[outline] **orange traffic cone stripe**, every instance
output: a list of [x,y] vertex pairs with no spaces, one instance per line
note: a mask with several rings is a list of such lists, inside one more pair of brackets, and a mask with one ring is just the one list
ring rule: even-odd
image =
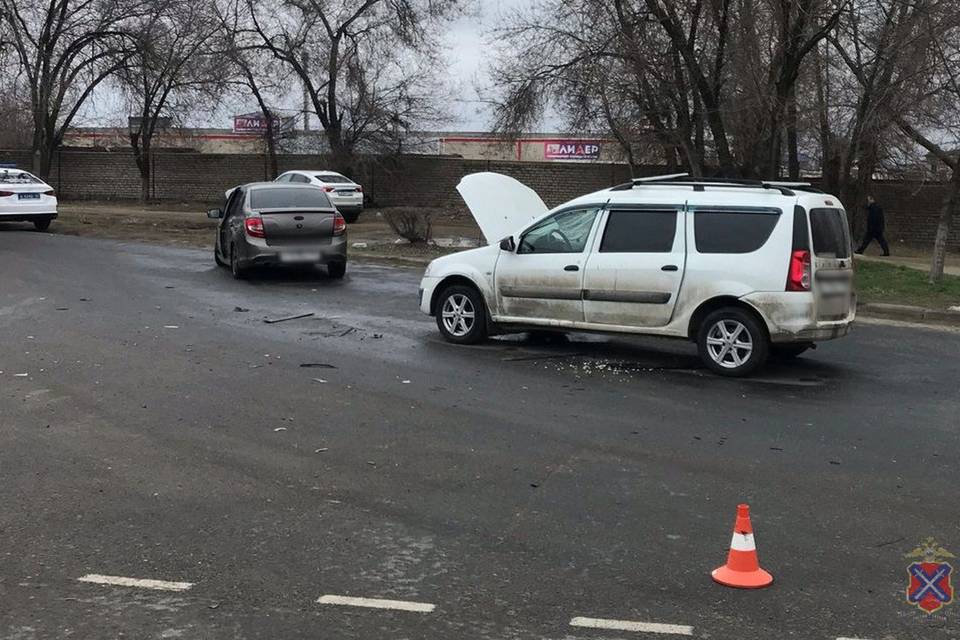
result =
[[711,575],[715,581],[723,585],[738,588],[759,588],[767,586],[773,582],[773,577],[760,567],[749,514],[749,506],[745,504],[738,505],[737,516],[726,565],[714,570]]

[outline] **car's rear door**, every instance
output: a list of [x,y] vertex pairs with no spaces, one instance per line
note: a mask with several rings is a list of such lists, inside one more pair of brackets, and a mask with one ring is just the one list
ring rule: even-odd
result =
[[322,190],[312,186],[280,186],[276,187],[259,187],[251,190],[248,206],[252,212],[259,213],[263,223],[265,241],[268,246],[280,246],[311,245],[329,243],[333,236],[335,210],[326,195]]
[[586,322],[620,326],[655,327],[667,325],[671,319],[684,275],[686,243],[684,203],[659,205],[612,205],[603,217],[603,229],[586,266],[583,285],[584,313]]
[[501,251],[495,267],[495,282],[499,315],[511,318],[562,322],[579,322],[583,321],[582,279],[589,243],[592,237],[601,205],[567,208],[542,220],[521,234],[516,252]]
[[853,265],[849,227],[845,212],[838,208],[814,208],[808,213],[813,249],[813,280],[818,322],[846,321],[854,303],[853,294]]

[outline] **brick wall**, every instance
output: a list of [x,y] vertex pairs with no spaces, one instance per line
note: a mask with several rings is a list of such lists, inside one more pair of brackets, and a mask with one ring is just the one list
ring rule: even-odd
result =
[[[369,199],[376,206],[429,206],[463,213],[466,209],[454,188],[462,176],[479,171],[494,171],[514,177],[537,191],[550,207],[580,195],[628,181],[630,172],[625,165],[609,164],[544,163],[473,160],[424,156],[407,156],[399,158],[358,160],[351,176],[362,184]],[[157,152],[155,156],[151,192],[156,200],[175,201],[219,202],[225,190],[238,184],[268,179],[268,166],[264,156],[257,154],[206,154],[179,152]],[[66,150],[57,153],[49,180],[63,199],[136,200],[140,194],[140,177],[130,152],[99,152]],[[922,246],[932,245],[946,186],[940,184],[882,181],[874,184],[874,195],[886,211],[888,234],[890,241]],[[325,157],[314,155],[284,155],[279,158],[280,171],[306,167],[321,168],[327,165]],[[15,162],[23,168],[31,167],[30,152],[21,150],[0,151],[0,162]],[[960,221],[959,217],[954,223],[950,241],[951,248],[960,250]],[[665,172],[663,167],[644,167],[640,174],[649,175]]]

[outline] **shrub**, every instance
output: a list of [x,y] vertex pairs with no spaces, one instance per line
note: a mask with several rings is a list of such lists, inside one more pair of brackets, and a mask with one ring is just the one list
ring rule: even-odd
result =
[[396,234],[412,243],[423,243],[429,241],[432,237],[432,226],[435,212],[428,209],[410,207],[396,207],[394,208],[386,209],[381,212],[387,223]]

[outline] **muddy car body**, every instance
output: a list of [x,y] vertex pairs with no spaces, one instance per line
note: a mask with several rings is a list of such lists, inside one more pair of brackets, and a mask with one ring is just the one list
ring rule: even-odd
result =
[[550,329],[655,335],[695,340],[706,366],[724,375],[748,375],[764,363],[769,355],[793,357],[820,341],[845,336],[855,316],[851,246],[845,211],[837,198],[801,184],[694,180],[683,175],[646,179],[585,195],[549,211],[534,191],[506,176],[484,173],[464,177],[458,188],[490,245],[440,258],[429,264],[422,281],[420,305],[423,312],[436,316],[441,335],[452,342],[473,343],[492,333],[532,329]]

